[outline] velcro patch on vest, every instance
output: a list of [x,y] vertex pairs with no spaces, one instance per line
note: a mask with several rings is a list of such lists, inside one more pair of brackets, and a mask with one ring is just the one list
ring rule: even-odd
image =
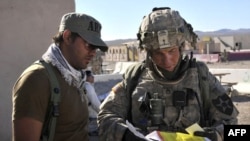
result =
[[223,113],[227,115],[231,115],[233,111],[233,104],[230,98],[225,94],[224,95],[218,96],[217,99],[212,100],[213,105],[218,109],[216,110],[218,110]]
[[122,82],[118,83],[112,88],[112,90],[115,94],[118,93],[119,90],[122,89]]

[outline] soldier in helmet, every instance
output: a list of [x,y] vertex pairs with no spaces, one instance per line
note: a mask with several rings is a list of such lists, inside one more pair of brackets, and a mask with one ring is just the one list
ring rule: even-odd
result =
[[183,47],[187,45],[194,46],[196,42],[197,36],[193,31],[193,27],[180,16],[179,12],[166,7],[163,8],[154,8],[150,14],[144,17],[140,26],[138,35],[138,39],[140,43],[140,48],[147,52],[147,56],[145,61],[129,67],[123,76],[123,80],[111,89],[112,91],[102,104],[98,117],[100,140],[121,141],[144,140],[136,135],[128,127],[127,121],[133,125],[141,134],[145,135],[155,130],[170,132],[179,132],[186,133],[185,129],[197,122],[204,130],[204,132],[194,132],[195,135],[209,138],[213,141],[223,141],[224,124],[237,124],[237,119],[238,111],[233,104],[231,100],[217,78],[210,73],[208,68],[204,63],[196,61],[191,55],[187,56],[182,56]]

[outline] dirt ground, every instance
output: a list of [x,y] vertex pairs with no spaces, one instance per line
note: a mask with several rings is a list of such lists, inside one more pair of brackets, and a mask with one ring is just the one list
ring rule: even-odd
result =
[[250,112],[249,114],[250,110],[250,94],[243,94],[245,95],[240,95],[232,97],[233,102],[236,107],[237,108],[239,112],[238,119],[238,124],[245,125],[247,124],[250,125]]

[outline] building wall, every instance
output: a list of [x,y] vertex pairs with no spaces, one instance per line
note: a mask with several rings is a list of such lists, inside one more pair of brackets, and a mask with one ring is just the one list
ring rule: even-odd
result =
[[95,75],[98,74],[102,74],[103,72],[102,68],[103,64],[103,58],[102,58],[104,54],[102,51],[98,50],[97,49],[96,54],[91,61],[88,66],[88,69],[92,71],[94,75],[95,73]]
[[136,61],[140,61],[144,60],[146,54],[138,49],[138,44],[136,44],[132,46],[126,45],[128,44],[121,44],[123,45],[115,46],[110,46],[108,50],[105,54],[104,57],[104,61],[107,62],[119,62]]
[[214,37],[213,40],[215,43],[219,43],[220,45],[220,47],[219,52],[223,52],[224,50],[228,51],[232,50],[235,46],[235,44],[234,37],[232,36],[224,36],[220,37]]
[[127,61],[129,60],[128,56],[129,52],[128,54],[128,49],[126,45],[121,45],[119,46],[110,46],[108,50],[105,54],[105,59],[104,61],[114,62],[121,61]]
[[11,95],[12,88],[16,80],[21,73],[25,68],[36,60],[40,58],[42,54],[46,51],[51,42],[52,36],[56,34],[61,17],[64,13],[71,12],[75,11],[75,4],[74,0],[24,0],[26,1],[18,0],[0,0],[0,26],[1,30],[0,37],[0,63],[1,67],[0,76],[0,133],[0,141],[11,141],[11,127],[12,119],[11,121],[12,103],[12,93]]
[[[204,54],[209,53],[217,53],[224,52],[225,49],[227,52],[231,51],[235,48],[236,48],[234,36],[222,36],[220,37],[212,37],[214,38],[208,37],[203,37],[202,40],[197,43],[197,47],[198,53]],[[242,48],[241,42],[236,42],[241,44],[239,46],[238,48]]]

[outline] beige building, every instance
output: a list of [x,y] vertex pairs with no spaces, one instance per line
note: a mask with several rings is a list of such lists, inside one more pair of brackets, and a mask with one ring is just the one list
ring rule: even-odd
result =
[[212,37],[206,36],[208,37],[203,37],[202,40],[197,43],[197,47],[198,53],[202,54],[206,54],[208,53],[212,54],[221,53],[225,51],[229,52],[234,50],[236,49],[240,49],[241,47],[241,43],[239,41],[235,41],[235,40],[234,36],[226,36],[216,37]]
[[138,47],[138,43],[136,40],[135,42],[131,42],[120,44],[122,45],[113,46],[109,46],[108,52],[106,52],[104,57],[104,61],[109,62],[119,62],[136,61],[140,61],[144,60],[145,56],[145,54],[144,52],[139,50]]
[[97,75],[95,74],[102,74],[103,72],[102,68],[103,64],[103,60],[104,52],[103,52],[99,50],[97,50],[96,55],[91,61],[88,66],[89,70],[90,70],[94,73],[93,74]]

